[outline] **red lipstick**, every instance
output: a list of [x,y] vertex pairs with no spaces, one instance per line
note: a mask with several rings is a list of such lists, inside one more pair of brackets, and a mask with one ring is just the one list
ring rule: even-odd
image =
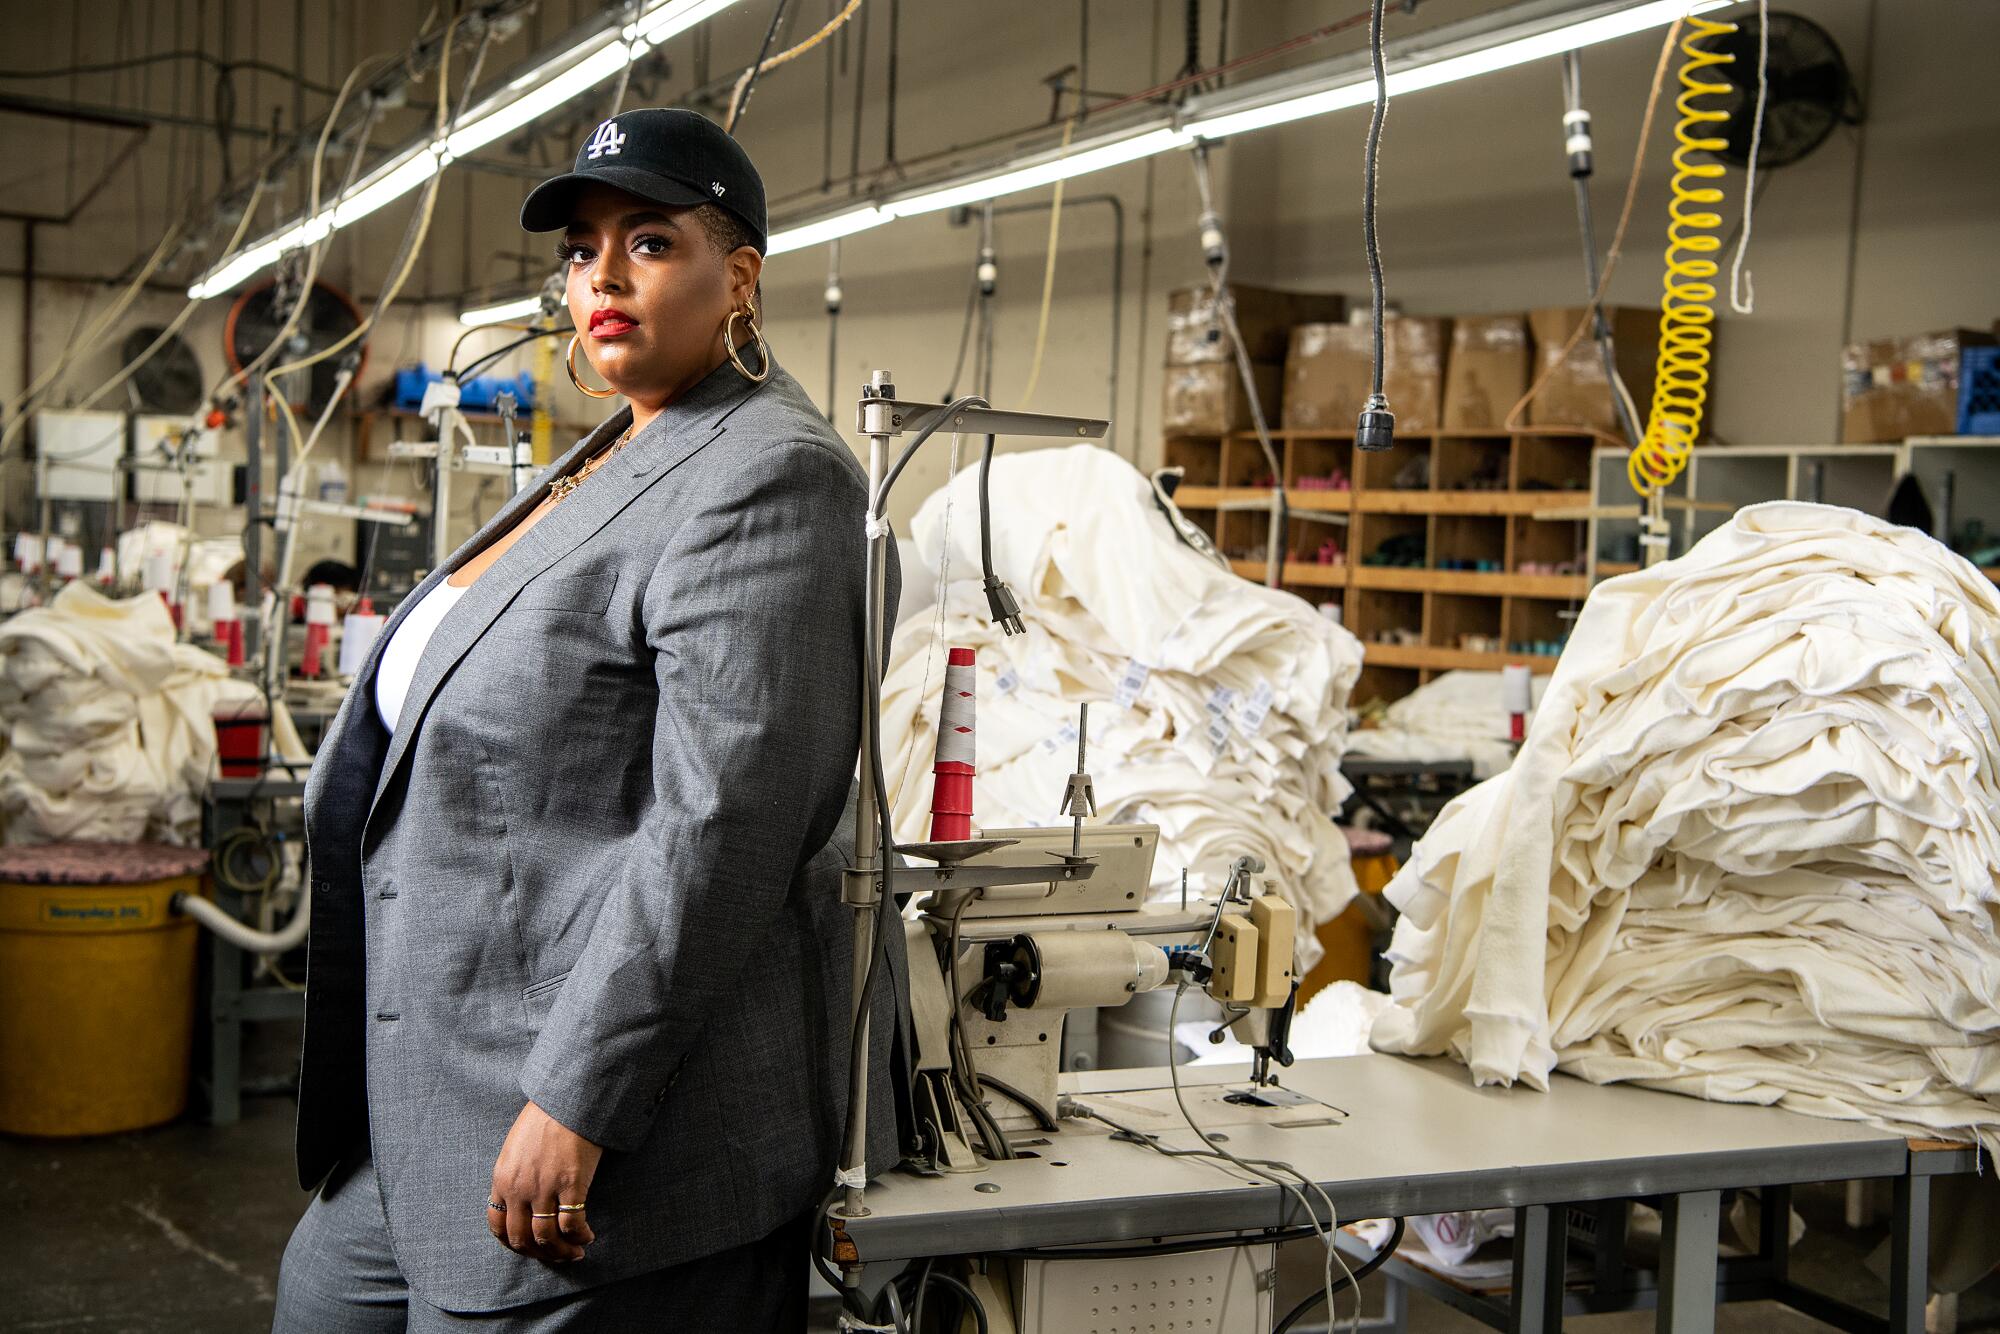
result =
[[592,312],[589,320],[588,331],[594,338],[605,339],[621,337],[637,327],[637,321],[627,313],[612,307],[605,307]]

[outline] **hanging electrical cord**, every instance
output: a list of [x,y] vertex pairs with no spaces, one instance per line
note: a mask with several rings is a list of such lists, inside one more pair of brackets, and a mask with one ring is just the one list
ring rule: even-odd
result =
[[849,0],[843,9],[806,40],[774,56],[765,57],[788,0],[779,0],[757,61],[740,76],[731,97],[725,127],[732,133],[741,114],[746,111],[755,82],[762,73],[795,59],[819,45],[846,23],[860,7],[862,0]]
[[1385,293],[1377,223],[1379,146],[1388,104],[1382,28],[1384,0],[1372,0],[1369,25],[1370,54],[1374,80],[1374,102],[1364,150],[1363,205],[1364,245],[1370,277],[1372,325],[1372,355],[1371,392],[1356,421],[1356,448],[1373,452],[1389,450],[1393,444],[1394,416],[1384,392],[1385,354]]
[[1754,284],[1744,265],[1751,238],[1754,210],[1758,196],[1757,175],[1769,80],[1769,19],[1768,0],[1758,0],[1759,45],[1758,86],[1744,190],[1740,232],[1731,266],[1730,307],[1736,314],[1754,314]]
[[[1057,264],[1065,181],[1059,180],[1054,183],[1043,284],[1037,326],[1037,332],[1027,381],[1020,406],[1025,409],[1031,405],[1038,383],[1044,359]],[[1058,157],[1066,157],[1076,123],[1076,117],[1071,117],[1065,125]]]
[[1543,368],[1508,413],[1503,426],[1510,431],[1521,429],[1525,410],[1537,398],[1557,368],[1567,363],[1571,352],[1592,327],[1590,309],[1600,306],[1622,255],[1622,249],[1633,214],[1657,108],[1683,20],[1676,17],[1663,38],[1642,117],[1620,213],[1591,302],[1554,358],[1543,356]]
[[12,449],[32,411],[58,383],[84,349],[95,347],[116,320],[121,317],[169,255],[183,234],[183,224],[176,222],[168,231],[135,276],[110,305],[70,340],[57,360],[18,395],[5,406],[5,429],[0,431],[0,458],[10,457]]
[[[94,390],[75,406],[85,410],[123,384],[176,336],[203,302],[190,300],[150,343],[101,386]],[[266,187],[265,181],[260,177],[254,184],[233,232],[220,253],[226,258],[238,248],[253,218],[255,208]]]
[[1595,338],[1628,449],[1641,438],[1640,416],[1618,371],[1610,327],[1597,300],[1599,274],[1590,183],[1594,170],[1594,148],[1591,133],[1591,114],[1582,106],[1580,55],[1573,50],[1563,54],[1562,69],[1565,109],[1563,118],[1564,144],[1575,196],[1586,277],[1585,290]]
[[[1184,1098],[1175,1047],[1179,1005],[1190,983],[1184,977],[1177,987],[1170,1009],[1168,1029],[1168,1065],[1175,1102],[1185,1122],[1206,1149],[1242,1169],[1287,1189],[1305,1210],[1309,1222],[1320,1232],[1325,1252],[1324,1291],[1330,1325],[1336,1318],[1334,1268],[1338,1264],[1350,1287],[1356,1286],[1354,1275],[1339,1252],[1335,1237],[1340,1225],[1337,1212],[1329,1194],[1318,1183],[1291,1164],[1276,1160],[1242,1158],[1214,1139],[1197,1123]],[[1293,1178],[1318,1196],[1328,1217],[1323,1229],[1305,1191],[1286,1185],[1285,1177]],[[1358,1331],[1359,1309],[1357,1293],[1356,1324]]]
[[1266,545],[1265,586],[1279,588],[1290,531],[1290,510],[1285,492],[1283,471],[1255,382],[1254,370],[1234,315],[1234,303],[1226,285],[1230,252],[1213,199],[1208,165],[1208,143],[1197,140],[1190,154],[1201,211],[1198,220],[1199,237],[1210,279],[1212,317],[1226,335],[1252,420],[1253,427],[1272,479],[1271,506]]
[[[361,322],[340,339],[322,349],[267,371],[263,380],[280,418],[300,451],[291,462],[295,469],[303,462],[305,446],[295,415],[278,384],[280,377],[302,371],[331,358],[367,338],[394,301],[412,272],[429,228],[445,173],[436,171],[426,184],[424,196],[406,232],[398,267],[392,266],[394,275]],[[470,100],[494,31],[489,27],[483,32],[463,85],[457,109],[453,111],[449,84],[450,60],[455,30],[464,15],[454,17],[443,38],[440,54],[434,132],[435,142],[444,142]]]
[[1727,96],[1730,84],[1700,77],[1702,70],[1730,62],[1731,58],[1698,45],[1704,39],[1736,31],[1735,25],[1692,16],[1686,19],[1690,32],[1680,45],[1685,58],[1678,75],[1683,89],[1675,103],[1681,117],[1675,128],[1669,226],[1661,304],[1660,345],[1651,410],[1644,437],[1628,456],[1628,481],[1642,497],[1652,498],[1679,476],[1686,466],[1701,429],[1707,395],[1719,263],[1710,256],[1720,251],[1722,216],[1713,210],[1725,197],[1719,186],[1699,184],[1726,175],[1720,162],[1695,160],[1694,154],[1715,154],[1727,149],[1727,139],[1705,131],[1729,120],[1727,109],[1699,106],[1696,99]]
[[[204,396],[204,403],[213,404],[260,371],[289,341],[308,304],[325,257],[332,247],[332,230],[307,249],[298,294],[277,331],[258,354],[235,371],[224,373]],[[380,52],[357,63],[348,74],[322,124],[310,167],[307,218],[319,216],[324,162],[338,119],[358,80],[394,62],[394,56]],[[354,146],[339,190],[334,197],[336,202],[347,197],[365,160],[369,136],[382,107],[371,97],[354,132]]]
[[[1399,1217],[1392,1220],[1391,1234],[1371,1257],[1350,1272],[1346,1279],[1335,1286],[1335,1292],[1351,1286],[1357,1288],[1357,1329],[1359,1324],[1358,1303],[1358,1284],[1393,1258],[1403,1239],[1406,1227],[1405,1220]],[[1315,1292],[1302,1300],[1275,1325],[1272,1334],[1287,1334],[1307,1315],[1318,1307],[1322,1301],[1331,1301],[1331,1294]]]

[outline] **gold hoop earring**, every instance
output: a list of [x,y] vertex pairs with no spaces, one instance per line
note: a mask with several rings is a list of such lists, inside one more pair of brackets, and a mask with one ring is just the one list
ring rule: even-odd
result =
[[594,399],[604,399],[617,396],[618,391],[612,388],[595,389],[583,383],[579,377],[574,364],[580,338],[580,334],[573,334],[569,344],[566,359],[566,366],[569,379],[578,391]]
[[[755,319],[754,307],[747,310],[732,310],[725,323],[724,334],[727,357],[742,376],[755,385],[765,381],[771,372],[772,364],[768,345]],[[735,324],[739,318],[745,320],[760,354],[761,369],[754,374],[739,356],[734,333]]]

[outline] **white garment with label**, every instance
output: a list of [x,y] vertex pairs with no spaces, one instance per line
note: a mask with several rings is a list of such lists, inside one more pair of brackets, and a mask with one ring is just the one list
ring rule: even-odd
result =
[[374,682],[375,703],[385,728],[393,734],[404,702],[423,653],[441,620],[469,590],[440,580],[399,624],[381,653]]
[[1744,508],[1680,559],[1605,582],[1592,591],[1511,769],[1450,803],[1385,893],[1402,912],[1390,951],[1394,1004],[1371,1034],[1379,1050],[1458,1056],[1481,1082],[1546,1084],[1552,1067],[1598,1082],[1631,1080],[1715,1100],[1763,1103],[1925,1135],[1974,1136],[2000,1150],[2000,596],[1983,572],[1922,533],[1839,508],[1782,502]]
[[982,589],[976,463],[926,500],[910,527],[928,570],[950,551],[940,610],[934,607],[898,626],[882,686],[884,761],[899,838],[922,838],[927,829],[946,647],[977,649],[975,825],[987,828],[1067,824],[1060,805],[1077,757],[1078,704],[1090,702],[1087,768],[1094,780],[1098,822],[1154,822],[1161,830],[1151,886],[1155,900],[1178,901],[1184,866],[1196,891],[1219,889],[1236,857],[1250,853],[1264,860],[1266,883],[1297,906],[1300,964],[1309,968],[1322,952],[1313,927],[1344,909],[1357,892],[1344,837],[1332,822],[1350,789],[1338,770],[1347,731],[1345,705],[1362,663],[1359,641],[1297,597],[1246,581],[1182,544],[1157,508],[1147,479],[1109,449],[1080,445],[1003,454],[992,462],[993,565],[1018,598],[1027,632],[1010,638],[992,623]]

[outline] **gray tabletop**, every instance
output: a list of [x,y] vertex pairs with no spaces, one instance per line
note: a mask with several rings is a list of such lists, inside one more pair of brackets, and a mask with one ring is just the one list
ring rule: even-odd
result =
[[[1714,1103],[1626,1086],[1598,1086],[1558,1075],[1550,1091],[1474,1087],[1465,1068],[1452,1062],[1371,1055],[1298,1062],[1282,1080],[1321,1104],[1277,1113],[1228,1105],[1221,1096],[1247,1076],[1244,1066],[1183,1068],[1190,1108],[1208,1133],[1221,1132],[1235,1154],[1287,1160],[1326,1188],[1343,1220],[1904,1174],[1911,1159],[1906,1139],[1865,1125],[1811,1118],[1771,1108]],[[928,1178],[893,1172],[867,1192],[869,1215],[844,1225],[866,1261],[1053,1245],[1100,1243],[1304,1223],[1299,1206],[1270,1185],[1245,1183],[1200,1160],[1168,1159],[1093,1122],[1071,1120],[1031,1149],[1039,1157],[990,1164],[985,1172]],[[1164,1069],[1093,1072],[1064,1078],[1064,1090],[1113,1119],[1184,1149],[1197,1141],[1175,1110]]]

